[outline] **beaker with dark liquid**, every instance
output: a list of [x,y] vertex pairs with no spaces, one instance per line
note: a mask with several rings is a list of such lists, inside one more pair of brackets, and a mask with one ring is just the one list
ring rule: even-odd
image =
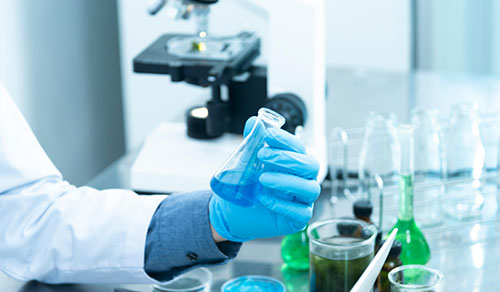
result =
[[357,219],[331,219],[323,221],[315,222],[308,229],[308,234],[310,241],[310,292],[349,292],[371,261],[374,255],[375,240],[377,233],[377,228],[373,225]]

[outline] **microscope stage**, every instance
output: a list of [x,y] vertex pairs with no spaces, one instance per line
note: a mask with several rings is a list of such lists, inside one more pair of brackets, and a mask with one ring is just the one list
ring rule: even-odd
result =
[[212,69],[220,68],[224,68],[228,79],[245,72],[260,53],[260,39],[253,34],[249,33],[243,33],[230,37],[208,37],[204,38],[194,35],[166,34],[160,37],[136,57],[133,62],[134,68],[134,72],[143,73],[166,74],[171,76],[172,81],[186,81],[190,83],[202,86],[209,86],[208,78]]
[[204,60],[223,61],[227,62],[244,53],[245,48],[252,45],[255,41],[255,37],[248,35],[239,35],[234,37],[223,37],[219,38],[213,37],[208,37],[202,38],[198,36],[189,36],[175,37],[168,40],[166,44],[166,49],[169,54],[185,60]]

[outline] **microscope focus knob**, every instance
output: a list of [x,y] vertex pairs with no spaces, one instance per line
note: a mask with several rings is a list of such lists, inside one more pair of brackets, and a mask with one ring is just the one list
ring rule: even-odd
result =
[[303,126],[305,124],[307,117],[307,113],[306,106],[302,99],[296,95],[292,93],[281,93],[283,94],[278,94],[269,99],[264,106],[275,111],[282,115],[286,120],[286,122],[282,128],[287,131],[293,134],[295,133],[295,129],[299,126]]

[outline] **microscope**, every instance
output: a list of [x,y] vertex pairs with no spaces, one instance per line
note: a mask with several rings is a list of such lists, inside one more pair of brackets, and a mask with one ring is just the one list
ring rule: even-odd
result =
[[196,188],[207,188],[211,176],[241,141],[245,121],[263,107],[271,108],[286,118],[285,130],[300,135],[310,152],[320,161],[321,169],[318,179],[322,180],[326,174],[325,93],[324,23],[323,0],[237,0],[247,7],[251,6],[266,12],[271,38],[268,53],[267,66],[258,66],[253,63],[261,52],[261,41],[256,33],[244,31],[233,36],[212,36],[208,30],[209,12],[219,0],[156,0],[149,3],[148,12],[153,15],[164,9],[169,17],[180,20],[194,18],[196,22],[196,31],[192,34],[163,34],[133,59],[133,72],[140,73],[169,75],[172,82],[185,82],[194,86],[209,88],[210,96],[205,104],[192,107],[186,112],[186,121],[183,131],[165,124],[148,137],[132,168],[131,185],[135,190],[157,192],[187,191]]

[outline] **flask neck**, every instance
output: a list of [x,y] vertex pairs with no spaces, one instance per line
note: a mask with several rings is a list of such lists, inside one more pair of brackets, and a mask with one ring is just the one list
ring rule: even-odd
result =
[[401,173],[400,184],[399,212],[398,217],[399,220],[408,221],[413,220],[414,216],[413,211],[413,175],[409,173]]
[[413,128],[408,125],[401,125],[399,129],[401,144],[401,161],[400,194],[400,205],[398,218],[405,221],[409,221],[413,219],[413,179],[414,167],[413,169],[414,151]]

